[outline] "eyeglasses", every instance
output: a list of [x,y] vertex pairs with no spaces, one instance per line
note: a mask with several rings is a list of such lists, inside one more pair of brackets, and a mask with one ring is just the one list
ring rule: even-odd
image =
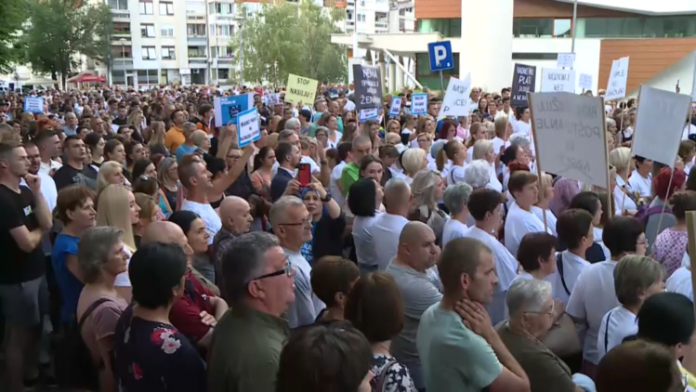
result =
[[292,272],[292,265],[286,255],[285,259],[286,263],[286,264],[285,268],[257,277],[250,279],[248,283],[255,280],[260,280],[272,277],[283,275],[290,277]]
[[525,311],[522,313],[535,314],[540,315],[544,315],[553,316],[554,314],[555,302],[552,302],[552,305],[550,310],[548,311]]
[[301,222],[293,223],[280,223],[279,226],[299,226],[303,225],[308,226],[312,226],[313,221],[311,216]]

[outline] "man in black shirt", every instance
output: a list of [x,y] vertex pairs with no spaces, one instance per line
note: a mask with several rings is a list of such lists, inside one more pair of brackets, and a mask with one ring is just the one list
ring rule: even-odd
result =
[[[31,356],[25,354],[35,352],[40,335],[42,319],[46,311],[46,291],[44,276],[45,264],[41,244],[42,232],[51,228],[52,222],[51,213],[41,192],[41,182],[39,177],[28,173],[29,162],[26,151],[20,144],[2,143],[0,147],[0,213],[0,245],[3,261],[0,265],[0,300],[5,321],[9,328],[9,336],[5,359],[10,387],[9,392],[24,391],[23,381],[25,365],[32,365],[27,362]],[[20,178],[25,178],[28,187],[20,186]]]
[[84,165],[86,153],[84,142],[77,135],[71,135],[66,137],[63,150],[64,150],[66,159],[63,165],[53,176],[58,191],[67,186],[74,184],[85,185],[96,191],[96,186],[97,172],[90,165]]
[[113,118],[112,124],[115,125],[122,126],[127,125],[128,107],[124,104],[119,104],[118,109],[118,117],[114,119]]

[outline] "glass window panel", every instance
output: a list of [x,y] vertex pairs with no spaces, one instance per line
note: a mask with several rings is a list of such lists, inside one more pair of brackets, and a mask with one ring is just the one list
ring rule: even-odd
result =
[[571,37],[571,19],[555,19],[553,26],[553,37]]
[[513,35],[516,37],[552,37],[554,28],[554,19],[525,19],[518,19],[513,21]]

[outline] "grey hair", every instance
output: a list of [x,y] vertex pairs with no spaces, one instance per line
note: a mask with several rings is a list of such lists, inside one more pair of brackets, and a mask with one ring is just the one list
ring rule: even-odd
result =
[[316,128],[315,132],[315,136],[316,138],[316,134],[320,131],[322,131],[326,132],[327,136],[331,133],[330,132],[328,128],[324,126],[320,126]]
[[355,150],[356,148],[365,144],[372,144],[372,143],[371,139],[367,136],[363,135],[361,135],[357,137],[352,141],[352,150]]
[[113,226],[97,226],[91,228],[84,232],[80,240],[77,256],[78,267],[85,283],[94,283],[98,281],[102,274],[103,267],[108,263],[110,254],[114,247],[123,240],[123,231]]
[[301,126],[299,119],[295,118],[291,118],[286,121],[284,128],[284,130],[292,130],[294,131],[300,128]]
[[278,141],[281,142],[283,142],[290,138],[293,135],[297,135],[297,134],[294,130],[288,129],[287,128],[285,129],[279,133],[278,137]]
[[525,136],[521,134],[513,134],[510,138],[510,140],[511,144],[523,148],[530,146],[531,143],[529,139]]
[[611,125],[615,126],[617,125],[615,120],[611,118],[606,118],[606,126],[609,127]]
[[407,182],[402,179],[397,178],[393,178],[388,180],[384,187],[384,197],[387,201],[386,205],[390,202],[395,202],[399,203],[401,202],[408,201],[408,197],[406,197],[406,200],[402,200],[404,195],[410,196],[411,192],[410,187]]
[[426,206],[432,209],[437,209],[437,205],[438,201],[435,197],[435,190],[436,180],[439,175],[435,172],[427,170],[420,170],[413,178],[411,185],[411,190],[413,197],[413,202],[416,207]]
[[464,181],[468,184],[474,189],[484,188],[490,181],[490,172],[491,168],[489,163],[484,160],[474,160],[465,168]]
[[182,127],[182,131],[187,132],[185,131],[190,131],[192,132],[198,129],[195,123],[189,122],[185,122]]
[[299,207],[304,206],[304,202],[299,197],[293,196],[283,196],[274,203],[271,208],[269,214],[269,219],[274,230],[283,219],[285,215],[288,208],[293,207]]
[[520,314],[525,311],[537,312],[542,310],[543,305],[548,299],[552,298],[552,287],[550,283],[546,281],[534,279],[518,279],[509,287],[506,297],[506,302],[509,312],[511,318]]
[[244,299],[247,293],[247,286],[250,281],[261,274],[265,264],[264,259],[265,254],[269,249],[280,246],[278,240],[273,234],[260,231],[256,231],[245,234],[234,239],[230,244],[229,248],[223,254],[221,266],[220,265],[222,275],[224,295],[225,299],[228,303],[239,303]]
[[493,151],[493,143],[491,140],[483,139],[475,142],[473,148],[473,152],[472,156],[474,160],[483,159],[485,160],[486,155],[489,151]]
[[443,195],[444,203],[450,212],[451,216],[459,215],[465,209],[470,195],[473,189],[468,183],[457,183],[447,187]]

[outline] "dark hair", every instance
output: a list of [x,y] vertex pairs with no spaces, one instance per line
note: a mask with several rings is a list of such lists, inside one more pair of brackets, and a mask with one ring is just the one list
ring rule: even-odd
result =
[[512,144],[506,148],[501,156],[500,161],[506,166],[507,166],[513,161],[516,159],[518,151],[522,148],[516,144]]
[[517,254],[517,259],[522,266],[525,272],[530,272],[535,271],[541,268],[539,262],[539,258],[547,260],[557,246],[557,239],[552,235],[545,232],[536,232],[532,233],[527,233],[522,239],[519,246]]
[[136,179],[145,173],[146,170],[149,165],[153,164],[152,161],[146,158],[141,158],[137,160],[136,160],[133,165],[133,169],[131,174],[133,179]]
[[491,254],[491,250],[482,242],[473,238],[464,237],[451,240],[444,246],[437,265],[439,276],[440,276],[444,294],[450,294],[461,291],[461,274],[468,274],[473,280],[477,268],[480,263],[481,253],[485,251]]
[[137,145],[140,145],[144,147],[143,143],[136,141],[132,141],[125,144],[125,150],[126,160],[128,164],[132,163],[133,161],[131,157],[131,155]]
[[568,209],[559,214],[556,224],[556,229],[558,236],[558,240],[570,249],[575,249],[579,247],[583,238],[588,236],[588,232],[592,227],[593,216],[585,210],[577,209]]
[[511,173],[508,183],[508,189],[513,198],[515,198],[515,192],[521,192],[526,185],[532,184],[538,181],[538,177],[530,172],[521,170]]
[[143,174],[134,179],[132,190],[135,193],[143,193],[153,197],[155,196],[159,188],[159,184],[157,179],[147,176]]
[[600,208],[601,202],[596,192],[584,191],[575,195],[572,199],[569,208],[572,209],[579,209],[584,210],[588,212],[594,217],[594,216]]
[[338,155],[341,162],[346,160],[348,156],[348,155],[352,150],[352,142],[341,142],[337,145]]
[[184,111],[180,110],[177,109],[173,111],[170,115],[170,119],[173,123],[175,117],[178,112],[182,112],[183,114],[183,112]]
[[624,253],[632,253],[636,251],[637,241],[640,235],[644,233],[644,228],[640,221],[635,218],[619,216],[608,221],[603,230],[602,239],[605,245],[610,251],[612,257],[617,257]]
[[472,191],[467,203],[467,207],[472,217],[477,221],[481,221],[485,219],[486,213],[492,213],[501,205],[501,194],[496,190],[485,188],[479,188]]
[[299,115],[300,116],[305,118],[305,120],[309,122],[311,119],[312,115],[311,111],[305,109],[301,109],[303,110],[300,110]]
[[265,159],[269,151],[271,151],[271,147],[269,146],[263,146],[258,152],[255,156],[254,159],[254,165],[253,170],[257,170],[261,168],[263,160]]
[[103,152],[105,158],[107,157],[105,156],[112,154],[118,145],[123,145],[123,144],[120,140],[116,139],[113,139],[106,141]]
[[193,222],[194,221],[199,218],[199,215],[191,211],[183,210],[178,210],[171,214],[168,220],[181,228],[186,235],[189,231]]
[[335,148],[330,148],[326,149],[325,153],[327,160],[329,159],[333,159],[336,164],[340,163],[341,162],[339,158],[338,150]]
[[317,324],[299,329],[292,335],[280,354],[275,392],[321,391],[321,392],[356,392],[370,369],[374,360],[372,351],[366,338],[355,328],[347,322],[334,322],[325,324]]
[[673,206],[672,209],[674,216],[679,220],[684,220],[687,211],[696,211],[696,192],[691,190],[686,191],[674,193],[669,201],[669,203]]
[[313,293],[323,302],[329,307],[335,304],[335,294],[342,293],[347,296],[351,289],[351,284],[357,280],[360,276],[359,270],[353,261],[337,256],[324,256],[318,262],[313,265],[311,273],[311,284]]
[[348,205],[351,212],[357,217],[370,217],[375,216],[375,211],[377,207],[376,198],[376,184],[372,178],[361,178],[350,186],[348,197]]
[[644,301],[637,315],[638,321],[638,337],[650,341],[673,347],[680,343],[683,344],[688,344],[694,331],[695,324],[694,309],[693,302],[688,298],[681,294],[669,292],[664,292],[652,295]]
[[68,135],[64,140],[63,144],[64,146],[68,146],[70,141],[82,141],[82,140],[79,136],[75,135]]
[[198,114],[201,116],[202,116],[206,115],[204,114],[214,109],[213,108],[210,104],[202,104],[199,108]]
[[71,221],[68,217],[67,212],[83,206],[86,201],[89,199],[96,203],[96,196],[94,191],[83,185],[74,184],[61,189],[58,193],[56,202],[55,215],[58,220],[67,225]]
[[134,253],[130,260],[128,271],[132,287],[132,293],[133,301],[144,308],[153,309],[169,305],[174,299],[172,289],[178,286],[187,269],[187,259],[182,248],[175,244],[167,244],[156,242],[143,245]]
[[207,170],[211,173],[211,178],[215,178],[217,174],[224,172],[227,168],[225,160],[209,154],[205,154],[202,159],[205,161]]
[[402,297],[393,277],[385,273],[375,272],[362,276],[350,291],[345,309],[345,318],[363,333],[370,343],[376,343],[390,340],[402,330],[404,317]]
[[56,131],[49,129],[44,129],[40,131],[36,134],[36,135],[32,140],[33,142],[37,144],[37,145],[41,143],[45,140],[57,135]]
[[291,155],[293,146],[292,144],[285,142],[279,142],[275,150],[276,156],[276,161],[277,161],[279,165],[284,163],[287,158]]
[[382,161],[378,158],[370,154],[368,154],[363,157],[359,163],[359,176],[362,177],[362,172],[367,169],[368,166],[372,163],[378,163],[383,166]]

